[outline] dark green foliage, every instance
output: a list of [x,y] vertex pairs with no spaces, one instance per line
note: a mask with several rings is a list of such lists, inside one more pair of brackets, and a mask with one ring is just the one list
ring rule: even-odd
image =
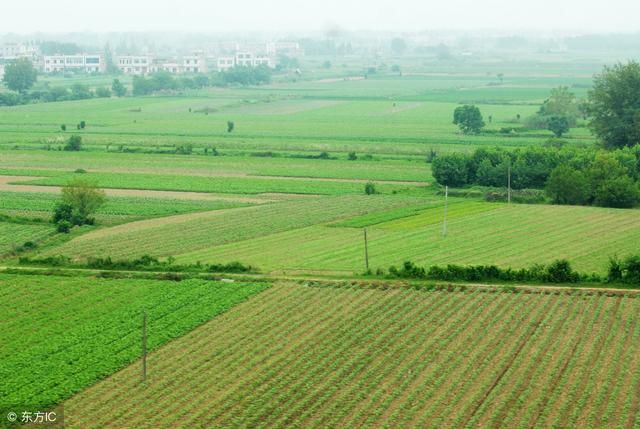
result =
[[26,58],[20,58],[6,65],[4,72],[3,81],[7,88],[13,91],[23,93],[33,86],[37,80],[37,72],[30,60]]
[[240,66],[234,67],[222,73],[222,79],[225,84],[236,84],[245,86],[248,85],[256,85],[267,84],[271,82],[271,71],[268,66],[264,65],[254,67]]
[[84,129],[86,127],[86,123],[83,119],[79,124],[80,125],[80,129]]
[[546,277],[545,281],[552,283],[574,283],[579,281],[579,275],[573,271],[568,261],[563,259],[564,260],[557,260],[551,263],[546,269]]
[[626,208],[634,207],[640,199],[640,192],[637,184],[629,177],[624,176],[610,179],[603,182],[595,188],[593,196],[593,201],[595,205],[603,207]]
[[606,148],[612,149],[635,145],[640,143],[640,63],[632,61],[626,64],[619,63],[612,67],[605,67],[602,73],[594,77],[594,85],[589,94],[589,103],[588,112],[591,117],[590,127]]
[[640,286],[640,256],[636,255],[632,255],[622,260],[618,259],[616,256],[609,259],[608,280],[610,282],[618,282],[627,283]]
[[78,100],[89,99],[93,97],[93,94],[87,85],[77,83],[72,86],[71,90],[71,94],[70,98],[73,100]]
[[570,128],[569,121],[566,116],[556,115],[549,117],[547,124],[547,128],[554,133],[555,136],[559,138],[564,134],[568,132]]
[[56,204],[52,220],[57,226],[58,232],[68,232],[72,226],[93,225],[96,220],[91,216],[106,202],[106,197],[103,191],[99,189],[91,182],[81,179],[74,179],[62,188],[62,200]]
[[66,131],[66,127],[67,128],[65,124],[62,124],[60,127],[63,132]]
[[232,121],[227,121],[227,132],[230,133],[235,129],[235,123]]
[[111,91],[110,89],[105,87],[100,87],[102,88],[97,88],[95,92],[96,96],[100,98],[107,98],[111,97]]
[[[636,148],[626,148],[611,152],[586,148],[539,146],[508,151],[498,148],[479,148],[471,154],[456,153],[437,157],[432,164],[433,175],[439,184],[458,187],[468,184],[500,188],[507,188],[509,165],[511,170],[511,189],[545,189],[549,197],[557,204],[589,204],[607,207],[629,208],[640,202],[640,146]],[[498,200],[502,198],[498,194],[495,199],[491,194],[488,199]]]
[[236,261],[225,264],[203,264],[199,263],[193,264],[175,264],[174,259],[170,257],[165,260],[159,260],[158,258],[148,255],[144,255],[138,258],[130,260],[114,260],[108,256],[106,257],[88,258],[85,263],[75,262],[65,256],[60,255],[52,257],[38,258],[21,257],[19,261],[21,265],[31,265],[90,269],[109,270],[144,271],[151,271],[217,273],[244,273],[259,272],[256,268]]
[[364,190],[366,195],[372,195],[377,193],[375,186],[375,184],[371,182],[366,182]]
[[515,270],[510,268],[502,268],[492,265],[463,266],[450,264],[446,266],[432,266],[427,269],[420,267],[409,261],[405,262],[400,270],[391,265],[389,272],[390,277],[440,280],[449,281],[461,281],[480,282],[503,281],[537,282],[546,283],[576,283],[580,281],[600,281],[599,276],[589,275],[581,275],[572,270],[569,262],[565,260],[556,260],[547,266],[541,265],[535,265],[529,268],[524,268]]
[[348,155],[348,160],[350,160],[354,161],[358,159],[356,152],[350,152]]
[[580,205],[588,203],[590,195],[590,190],[589,183],[585,175],[581,172],[567,165],[560,165],[552,171],[545,188],[547,195],[551,198],[553,203],[559,204]]
[[0,106],[13,106],[26,103],[26,100],[21,94],[12,92],[0,92]]
[[82,148],[82,137],[78,135],[72,135],[68,140],[64,148],[65,151],[80,151]]
[[56,228],[57,232],[62,233],[68,233],[70,230],[72,226],[71,222],[67,220],[61,220],[56,224]]
[[114,94],[118,97],[122,97],[127,94],[126,93],[126,87],[118,80],[120,79],[114,79],[111,88]]
[[442,155],[435,158],[432,163],[432,171],[433,175],[439,184],[450,186],[462,186],[468,183],[469,169],[467,156],[457,153],[446,155]]
[[479,108],[473,105],[465,105],[456,108],[454,111],[454,116],[453,123],[459,126],[460,130],[465,134],[478,134],[485,125]]

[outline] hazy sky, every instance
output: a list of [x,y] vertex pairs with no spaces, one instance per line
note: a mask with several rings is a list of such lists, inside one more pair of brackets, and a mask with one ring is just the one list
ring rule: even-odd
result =
[[640,0],[458,0],[263,0],[24,0],[2,0],[3,4],[0,10],[0,33],[13,32],[24,33],[41,32],[108,31],[156,31],[221,32],[255,30],[260,31],[321,31],[334,24],[349,30],[377,30],[408,31],[438,29],[470,29],[483,28],[517,30],[522,29],[614,31],[640,31]]

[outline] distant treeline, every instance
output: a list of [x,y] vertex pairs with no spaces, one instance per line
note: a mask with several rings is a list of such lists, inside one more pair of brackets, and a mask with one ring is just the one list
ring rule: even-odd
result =
[[464,187],[468,185],[476,185],[492,187],[507,187],[510,173],[512,189],[544,189],[551,201],[558,204],[590,205],[625,208],[632,207],[640,201],[640,146],[630,147],[609,151],[588,148],[564,147],[558,148],[551,145],[530,147],[509,151],[499,148],[480,148],[469,154],[458,153],[436,156],[432,163],[433,175],[439,184],[455,187]]
[[23,265],[31,265],[55,267],[78,268],[104,270],[148,271],[184,272],[239,273],[244,273],[257,272],[256,268],[249,265],[245,265],[239,262],[232,262],[225,264],[203,264],[199,263],[193,264],[175,264],[174,259],[170,257],[166,260],[162,260],[148,255],[144,255],[138,258],[130,260],[114,260],[110,257],[99,258],[88,258],[85,263],[75,262],[65,256],[57,256],[42,258],[19,257],[19,263]]
[[133,96],[154,94],[154,92],[204,88],[211,86],[244,85],[258,85],[270,83],[272,73],[270,68],[265,65],[254,67],[237,66],[228,70],[210,75],[199,74],[192,77],[177,77],[167,72],[159,72],[154,74],[149,77],[138,76],[134,76],[133,81]]
[[[148,77],[138,76],[133,77],[132,95],[137,96],[148,95],[159,92],[179,91],[197,89],[216,86],[220,87],[232,85],[241,85],[241,86],[266,84],[271,82],[272,71],[265,65],[256,67],[235,67],[223,72],[208,74],[198,74],[191,76],[176,76],[168,72],[157,72]],[[68,88],[62,86],[19,92],[0,92],[0,106],[12,106],[31,103],[79,100],[95,98],[107,98],[113,96],[123,96],[127,94],[127,88],[116,78],[110,88],[105,86],[93,89],[88,85],[77,83]]]
[[579,273],[573,270],[569,261],[563,259],[554,261],[548,265],[536,264],[530,267],[518,269],[504,268],[493,265],[472,265],[466,266],[451,264],[444,266],[431,266],[427,268],[418,266],[411,261],[407,261],[399,268],[391,266],[388,271],[378,270],[375,274],[396,278],[441,280],[447,281],[488,282],[498,282],[553,283],[560,284],[564,283],[597,282],[622,283],[640,287],[640,256],[634,255],[621,260],[616,257],[610,258],[607,276],[603,276],[594,273],[590,274]]

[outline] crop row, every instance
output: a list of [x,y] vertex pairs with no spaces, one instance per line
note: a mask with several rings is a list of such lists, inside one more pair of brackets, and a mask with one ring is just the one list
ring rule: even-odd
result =
[[[93,427],[131,425],[137,427],[459,427],[507,423],[513,427],[531,427],[543,424],[564,427],[617,427],[640,417],[636,408],[640,372],[631,357],[640,352],[638,324],[632,320],[640,302],[634,298],[492,293],[479,291],[459,292],[435,292],[317,288],[281,284],[150,355],[150,378],[142,388],[131,381],[138,368],[132,366],[66,402],[69,427]],[[596,374],[587,370],[597,361]]]
[[[636,252],[636,244],[640,239],[640,218],[632,211],[581,207],[531,206],[520,205],[509,207],[501,204],[481,203],[494,208],[452,220],[448,225],[447,237],[442,238],[442,224],[415,225],[412,229],[387,228],[388,224],[405,221],[404,219],[371,227],[368,231],[368,247],[370,267],[388,269],[390,265],[399,265],[408,260],[424,265],[449,264],[492,264],[515,267],[527,267],[535,263],[548,263],[555,259],[567,258],[578,271],[604,273],[609,257],[615,254],[624,255]],[[183,262],[199,260],[204,262],[238,260],[268,269],[364,270],[364,244],[362,231],[358,229],[316,226],[207,248],[177,256]],[[262,252],[265,247],[271,249],[269,253]]]
[[[104,206],[98,208],[97,215],[107,215],[126,216],[147,217],[164,216],[183,213],[232,208],[247,205],[242,203],[217,200],[185,200],[137,197],[118,197],[110,196]],[[23,211],[27,216],[29,212],[49,212],[49,217],[60,198],[58,195],[47,193],[15,192],[0,192],[0,211],[15,210]]]
[[264,289],[263,285],[234,285],[196,280],[178,282],[147,280],[102,280],[83,278],[69,278],[1,275],[0,288],[3,293],[2,323],[12,328],[5,331],[0,352],[0,393],[4,405],[28,404],[46,406],[54,404],[140,357],[142,311],[148,312],[148,349],[154,349]]
[[244,240],[348,217],[355,215],[414,204],[415,198],[383,196],[352,196],[350,197],[328,197],[286,201],[278,203],[200,214],[170,217],[132,223],[90,233],[73,240],[58,248],[52,250],[49,254],[61,254],[80,257],[95,256],[129,257],[150,254],[156,256],[169,256],[207,248],[231,242]]

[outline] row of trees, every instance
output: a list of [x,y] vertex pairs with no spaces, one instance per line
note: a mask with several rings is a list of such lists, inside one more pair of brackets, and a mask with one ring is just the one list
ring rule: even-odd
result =
[[271,81],[271,70],[265,65],[255,67],[237,66],[226,71],[214,74],[210,77],[202,74],[191,77],[175,77],[171,74],[167,72],[159,72],[154,74],[147,78],[142,76],[135,76],[133,79],[133,96],[146,95],[156,92],[203,88],[211,86],[242,85],[255,85],[266,84]]
[[624,148],[608,152],[603,150],[576,148],[532,147],[510,151],[497,148],[481,148],[470,154],[456,153],[438,156],[433,160],[432,167],[434,177],[442,185],[461,187],[468,185],[475,185],[495,187],[507,187],[509,180],[513,189],[545,189],[552,202],[560,204],[596,205],[610,207],[633,207],[640,198],[639,188],[640,172],[640,145],[632,148]]
[[[7,88],[14,92],[0,93],[0,105],[15,105],[33,102],[46,102],[76,100],[98,97],[125,96],[128,90],[118,79],[114,79],[111,88],[105,87],[93,89],[86,85],[78,83],[69,88],[63,87],[45,88],[37,91],[27,92],[33,87],[37,80],[37,72],[30,60],[26,59],[19,59],[6,66],[3,82]],[[211,86],[240,85],[257,85],[269,83],[271,79],[271,70],[266,65],[255,67],[235,67],[229,70],[209,76],[202,74],[191,76],[176,77],[169,72],[158,72],[149,77],[135,76],[133,80],[133,96],[146,95],[160,91],[170,91],[202,88]]]

